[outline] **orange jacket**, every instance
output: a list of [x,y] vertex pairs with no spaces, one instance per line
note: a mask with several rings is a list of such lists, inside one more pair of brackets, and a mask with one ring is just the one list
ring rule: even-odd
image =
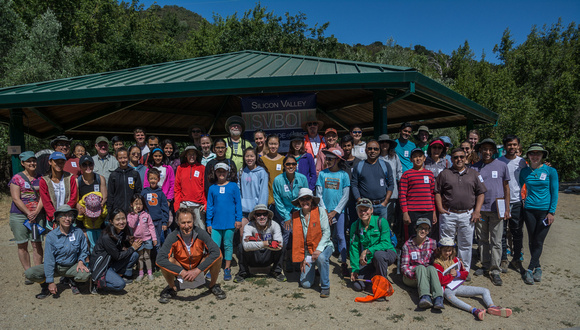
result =
[[[302,223],[300,217],[300,211],[295,211],[292,215],[293,240],[292,253],[292,261],[296,263],[304,261],[305,255],[305,246]],[[322,236],[322,231],[320,223],[319,207],[314,207],[310,213],[310,219],[307,231],[306,240],[306,244],[309,254],[312,255],[320,243]]]
[[[317,155],[314,155],[313,149],[308,135],[307,133],[304,137],[304,144],[305,150],[306,152],[311,154],[315,160],[317,157]],[[320,144],[318,152],[319,153],[324,149],[326,148],[326,144],[322,135],[319,135],[320,141],[321,141]]]

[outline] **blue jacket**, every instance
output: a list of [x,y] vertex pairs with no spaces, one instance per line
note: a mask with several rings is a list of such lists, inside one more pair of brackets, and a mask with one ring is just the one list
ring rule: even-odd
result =
[[161,221],[163,225],[167,225],[169,217],[169,207],[168,202],[166,196],[163,192],[161,187],[158,186],[155,190],[150,187],[144,188],[140,194],[145,198],[147,205],[147,210],[151,217],[154,222]]
[[295,171],[295,177],[293,183],[292,189],[290,189],[290,183],[285,172],[275,177],[273,184],[273,193],[276,209],[280,215],[282,221],[286,221],[291,220],[291,213],[295,210],[299,210],[292,205],[292,201],[298,197],[300,188],[309,188],[307,178],[303,175]]
[[256,205],[261,204],[268,205],[268,199],[269,195],[268,186],[269,178],[268,173],[262,166],[257,166],[252,170],[250,170],[246,167],[240,172],[238,184],[241,194],[242,212],[245,214],[250,213]]

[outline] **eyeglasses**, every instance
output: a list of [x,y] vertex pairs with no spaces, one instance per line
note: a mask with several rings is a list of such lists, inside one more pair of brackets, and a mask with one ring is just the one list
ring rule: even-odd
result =
[[308,125],[306,126],[310,127],[314,126],[318,126],[318,123],[316,122],[311,122],[306,124]]
[[369,151],[380,151],[380,148],[376,147],[367,147],[366,149]]
[[286,163],[285,166],[294,167],[298,166],[297,165],[297,163]]
[[362,134],[362,131],[352,131],[352,134]]
[[454,156],[451,158],[456,159],[463,159],[466,157],[463,155],[457,155],[459,156]]

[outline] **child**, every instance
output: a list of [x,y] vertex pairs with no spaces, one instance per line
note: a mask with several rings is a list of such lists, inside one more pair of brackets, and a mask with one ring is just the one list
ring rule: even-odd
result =
[[[148,169],[147,178],[148,186],[142,190],[141,195],[147,200],[147,208],[148,210],[154,225],[158,244],[154,244],[156,252],[164,242],[165,238],[164,232],[167,230],[169,215],[169,204],[165,195],[162,189],[159,185],[160,178],[160,174],[158,170],[154,168]],[[154,253],[155,257],[156,253]]]
[[150,157],[148,157],[148,167],[145,173],[145,177],[147,178],[144,183],[144,188],[149,186],[148,178],[147,174],[149,170],[154,168],[158,170],[160,174],[158,181],[158,185],[160,186],[168,201],[172,201],[174,197],[174,188],[175,176],[173,170],[171,166],[165,164],[167,160],[167,157],[163,151],[159,148],[155,148],[150,154]]
[[107,200],[107,210],[114,210],[118,208],[122,210],[127,214],[130,213],[131,209],[130,200],[135,193],[140,193],[142,189],[142,182],[139,173],[134,168],[129,166],[129,159],[127,149],[121,148],[117,150],[116,158],[119,163],[119,167],[110,174],[107,184],[108,189]]
[[100,192],[89,192],[82,197],[78,204],[80,206],[84,209],[83,214],[79,213],[77,219],[82,225],[80,226],[84,231],[89,243],[89,253],[92,253],[93,248],[101,235],[103,225],[108,214],[106,205],[101,207],[103,197]]
[[134,239],[140,239],[143,243],[137,251],[139,254],[139,274],[135,281],[141,281],[144,276],[144,268],[147,268],[147,276],[150,281],[155,280],[152,274],[151,253],[153,246],[157,245],[157,238],[153,222],[149,214],[146,210],[145,200],[143,196],[136,193],[131,199],[132,212],[127,215],[127,222],[133,233]]
[[241,228],[242,222],[242,209],[240,191],[237,183],[237,176],[234,171],[230,171],[230,167],[224,163],[217,163],[214,167],[214,172],[210,174],[210,182],[214,184],[209,188],[207,203],[207,213],[206,218],[207,230],[216,244],[220,246],[223,239],[224,244],[224,257],[225,261],[224,280],[228,281],[232,279],[230,266],[233,252],[233,240],[235,229]]
[[[457,296],[468,297],[472,297],[481,295],[485,304],[487,305],[487,313],[498,316],[509,317],[512,313],[511,309],[499,307],[494,305],[489,292],[488,288],[469,286],[464,286],[462,283],[466,278],[468,274],[464,267],[463,262],[456,258],[456,252],[455,245],[452,239],[444,237],[440,240],[439,245],[435,252],[434,266],[438,271],[439,280],[444,289],[444,298],[457,307],[472,313],[478,320],[483,320],[486,312],[486,310],[475,308],[457,298]],[[456,263],[459,264],[446,273],[444,272]]]

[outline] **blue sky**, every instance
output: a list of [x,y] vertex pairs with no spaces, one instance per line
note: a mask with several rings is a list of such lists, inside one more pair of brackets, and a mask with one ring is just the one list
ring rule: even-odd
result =
[[[484,50],[488,61],[497,62],[496,58],[492,51],[495,44],[499,43],[504,30],[509,28],[517,44],[524,41],[534,24],[541,28],[544,24],[553,25],[561,17],[565,26],[572,22],[580,23],[580,0],[527,1],[515,0],[496,1],[492,0],[480,1],[430,0],[405,1],[399,0],[368,1],[322,0],[303,0],[277,1],[261,0],[261,4],[281,17],[288,11],[292,16],[301,12],[306,14],[309,26],[330,22],[330,26],[326,31],[327,36],[334,35],[340,42],[350,44],[369,44],[379,40],[384,43],[391,37],[398,44],[405,47],[420,44],[428,49],[449,54],[467,40],[479,59]],[[213,12],[225,17],[237,12],[239,16],[254,7],[257,1],[248,0],[157,0],[158,5],[176,5],[184,7],[199,14],[213,23]],[[140,0],[147,8],[155,1]]]

